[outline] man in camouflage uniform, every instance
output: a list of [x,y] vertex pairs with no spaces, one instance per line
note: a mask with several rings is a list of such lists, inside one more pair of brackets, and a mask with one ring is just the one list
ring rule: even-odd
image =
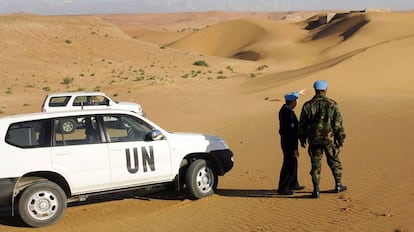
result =
[[314,188],[312,195],[313,198],[319,198],[320,192],[319,188],[321,167],[321,162],[324,152],[326,156],[328,164],[334,177],[336,183],[335,188],[335,192],[340,192],[344,191],[348,188],[341,184],[342,166],[339,157],[340,148],[344,144],[345,134],[342,122],[342,117],[336,102],[326,96],[328,85],[325,80],[319,80],[314,83],[315,95],[313,98],[304,104],[301,112],[299,126],[299,137],[302,147],[306,148],[306,142],[309,142],[308,151],[310,158],[312,167],[310,173]]

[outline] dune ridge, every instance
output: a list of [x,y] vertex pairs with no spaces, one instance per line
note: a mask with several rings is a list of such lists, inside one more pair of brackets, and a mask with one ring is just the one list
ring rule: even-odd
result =
[[171,44],[167,44],[166,46],[182,50],[186,50],[208,55],[227,57],[233,56],[233,55],[249,45],[254,43],[264,35],[265,31],[261,26],[245,20],[237,20],[235,21],[225,22],[218,25],[212,26],[185,37]]

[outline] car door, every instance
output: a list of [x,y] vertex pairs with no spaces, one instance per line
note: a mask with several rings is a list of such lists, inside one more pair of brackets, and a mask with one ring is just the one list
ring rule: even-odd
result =
[[[106,144],[101,141],[102,134],[95,116],[79,116],[77,117],[67,117],[54,119],[53,140],[54,147],[52,149],[52,162],[54,169],[63,174],[68,181],[74,193],[78,193],[102,190],[110,188],[110,163],[109,156]],[[68,133],[64,128],[67,121],[75,122],[74,129]]]
[[124,187],[140,185],[172,180],[170,148],[168,142],[164,139],[153,141],[147,138],[153,128],[148,124],[139,118],[125,114],[119,114],[117,115],[109,115],[102,117],[102,120],[107,138],[111,167],[111,183],[113,187]]

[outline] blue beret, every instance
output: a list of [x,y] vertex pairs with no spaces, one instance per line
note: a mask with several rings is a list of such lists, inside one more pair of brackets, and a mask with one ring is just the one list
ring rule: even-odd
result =
[[285,100],[291,101],[295,101],[296,100],[299,98],[299,93],[297,92],[291,92],[293,93],[289,93],[284,96]]
[[326,90],[328,87],[328,83],[324,80],[319,80],[315,82],[314,85],[314,89],[317,90]]

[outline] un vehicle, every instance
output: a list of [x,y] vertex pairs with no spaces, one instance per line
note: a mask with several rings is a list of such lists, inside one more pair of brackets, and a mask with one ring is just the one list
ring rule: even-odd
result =
[[[50,93],[46,96],[43,102],[42,107],[43,112],[70,111],[76,110],[95,109],[121,109],[130,111],[135,112],[140,115],[145,117],[146,115],[141,105],[133,102],[120,102],[113,99],[108,96],[102,92],[86,92],[78,91],[76,92],[72,92]],[[63,131],[69,133],[76,128],[78,122],[71,120],[69,120],[62,123],[62,127]]]
[[[39,227],[54,224],[62,217],[69,202],[81,201],[92,195],[165,185],[174,186],[177,191],[184,191],[189,198],[196,199],[212,195],[218,184],[218,178],[233,168],[233,154],[221,137],[191,133],[174,133],[164,130],[148,119],[134,112],[123,110],[80,110],[74,111],[48,112],[11,116],[0,118],[0,210],[12,216],[19,216],[28,226]],[[76,127],[69,132],[62,129],[62,123],[72,120],[78,122]]]

